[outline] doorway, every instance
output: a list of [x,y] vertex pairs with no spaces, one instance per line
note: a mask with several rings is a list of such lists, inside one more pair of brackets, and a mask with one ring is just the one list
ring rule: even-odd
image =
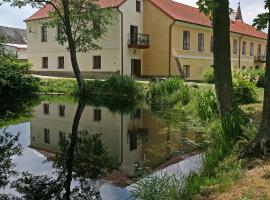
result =
[[139,59],[131,59],[131,75],[138,77],[141,77],[141,60]]

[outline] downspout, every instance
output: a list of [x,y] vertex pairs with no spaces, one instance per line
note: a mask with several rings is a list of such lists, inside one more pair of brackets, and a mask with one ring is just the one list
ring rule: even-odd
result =
[[176,23],[175,19],[171,25],[170,23],[169,30],[169,73],[168,74],[170,78],[171,75],[171,60],[172,46],[172,28],[175,23]]
[[243,35],[241,35],[241,37],[239,39],[239,48],[238,52],[239,50],[238,54],[239,52],[238,59],[238,68],[241,69],[241,55],[242,41]]
[[124,61],[123,58],[124,60],[123,49],[123,13],[119,8],[118,6],[117,9],[120,14],[121,18],[121,25],[120,23],[121,29],[120,27],[121,31],[121,40],[120,38],[121,42],[121,76],[123,76]]

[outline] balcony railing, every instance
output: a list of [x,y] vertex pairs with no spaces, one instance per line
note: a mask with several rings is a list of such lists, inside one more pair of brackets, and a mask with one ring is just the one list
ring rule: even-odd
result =
[[266,56],[264,55],[257,55],[254,57],[254,61],[257,62],[265,63],[266,61]]
[[144,49],[149,48],[149,35],[145,34],[138,33],[136,34],[128,34],[128,47],[131,48],[140,49]]

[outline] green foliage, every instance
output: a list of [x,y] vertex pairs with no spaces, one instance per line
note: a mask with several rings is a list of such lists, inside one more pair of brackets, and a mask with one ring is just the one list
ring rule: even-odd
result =
[[[56,38],[60,44],[65,45],[69,42],[67,36],[67,30],[71,30],[72,37],[76,50],[81,52],[85,52],[92,49],[96,49],[100,48],[98,44],[98,40],[104,37],[108,31],[108,27],[111,23],[112,13],[111,9],[101,8],[97,0],[75,0],[65,1],[43,0],[35,1],[37,0],[2,0],[2,2],[9,2],[13,6],[21,7],[29,5],[36,8],[40,8],[47,4],[53,5],[56,9],[52,10],[49,14],[50,18],[45,25],[52,27],[60,26],[64,34],[60,34],[60,38]],[[66,11],[65,8],[64,3],[68,6]],[[70,27],[67,22],[67,18],[70,23]]]
[[39,90],[39,92],[47,94],[48,93],[57,93],[70,94],[74,93],[77,89],[77,85],[75,80],[67,79],[49,79],[45,78],[47,79],[41,79]]
[[234,93],[234,97],[235,101],[238,105],[241,104],[246,104],[255,103],[257,100],[256,86],[252,83],[248,81],[244,80],[241,80],[237,79],[239,80],[234,80],[233,85]]
[[218,112],[216,96],[215,95],[211,90],[207,90],[209,91],[201,92],[201,93],[199,92],[196,97],[196,110],[199,117],[201,119],[205,121],[209,121],[210,120],[214,117],[217,117]]
[[136,82],[133,77],[129,76],[124,76],[116,75],[118,76],[113,76],[109,79],[104,82],[102,87],[103,93],[108,95],[111,96],[120,96],[118,95],[124,96],[135,99],[140,95],[142,94],[142,89]]
[[140,180],[134,187],[134,189],[132,193],[135,198],[139,200],[158,200],[156,199],[163,200],[174,200],[181,199],[180,196],[181,183],[174,176],[170,176],[167,174],[162,174],[160,175],[151,175],[145,178]]
[[253,70],[234,70],[233,76],[235,80],[236,79],[237,79],[249,81],[253,83],[258,87],[264,87],[264,85],[265,79],[264,81],[265,74],[265,70],[261,69],[257,69]]
[[160,82],[156,82],[150,83],[150,88],[147,95],[148,99],[151,103],[152,108],[156,109],[161,108],[167,108],[168,106],[172,106],[179,102],[183,105],[187,105],[189,103],[190,99],[190,92],[188,86],[181,80],[177,78],[171,78]]
[[0,55],[0,94],[5,95],[10,95],[14,94],[19,95],[25,95],[30,94],[37,91],[38,89],[39,83],[39,79],[32,76],[30,70],[30,68],[27,62],[21,61],[16,60],[16,58],[9,55]]
[[215,83],[214,73],[214,69],[212,68],[207,70],[203,73],[203,80],[207,83]]

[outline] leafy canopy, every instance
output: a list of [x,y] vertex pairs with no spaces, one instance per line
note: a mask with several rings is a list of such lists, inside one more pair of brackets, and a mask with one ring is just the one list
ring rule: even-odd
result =
[[[56,39],[63,45],[68,41],[67,34],[65,34],[69,28],[67,17],[70,22],[71,29],[74,42],[75,42],[76,50],[80,52],[85,52],[91,50],[99,49],[98,40],[104,38],[104,37],[108,31],[108,27],[111,23],[112,14],[112,10],[108,8],[101,8],[97,0],[0,0],[0,4],[6,2],[10,3],[12,7],[13,6],[22,7],[28,5],[37,8],[41,8],[47,4],[50,4],[54,9],[49,13],[50,19],[43,25],[46,25],[53,28],[57,26],[60,33]],[[64,5],[69,6],[66,11]]]

